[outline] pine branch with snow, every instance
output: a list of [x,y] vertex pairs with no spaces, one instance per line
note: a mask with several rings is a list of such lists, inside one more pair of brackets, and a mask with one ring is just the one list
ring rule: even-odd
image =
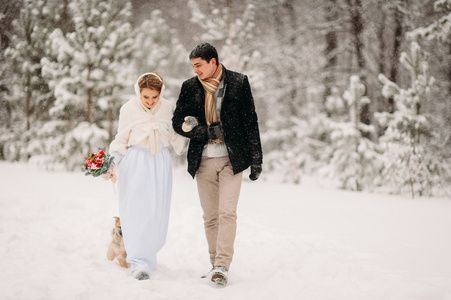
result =
[[[36,157],[31,161],[40,161],[52,166],[59,164],[69,169],[74,169],[88,152],[107,145],[107,141],[113,137],[113,125],[117,118],[117,111],[126,99],[124,90],[132,85],[132,61],[136,46],[133,30],[129,21],[131,16],[131,6],[130,2],[90,0],[77,0],[69,3],[69,13],[75,30],[65,33],[60,29],[54,30],[49,36],[47,43],[48,53],[41,61],[43,67],[42,74],[48,81],[55,98],[54,104],[50,109],[51,116],[54,122],[65,121],[66,126],[57,130],[47,137],[41,131],[39,138],[44,147],[42,153],[36,153]],[[80,133],[84,129],[90,134],[89,143],[80,137]],[[54,156],[54,163],[47,158]]]
[[[99,99],[109,95],[113,92],[119,93],[126,85],[129,72],[127,67],[135,50],[132,29],[129,20],[131,13],[131,6],[129,2],[120,3],[116,1],[78,0],[70,3],[69,7],[75,30],[66,34],[58,29],[51,34],[48,44],[54,59],[43,59],[44,68],[43,73],[49,80],[57,100],[51,111],[53,115],[66,115],[78,111],[77,121],[85,120],[90,123],[98,121],[98,116],[95,112],[109,105],[101,102],[102,107],[99,106]],[[115,103],[109,107],[117,108],[121,103]],[[112,90],[113,85],[116,89]]]
[[165,80],[165,85],[170,89],[171,79],[177,79],[181,77],[190,75],[180,71],[186,66],[188,59],[188,53],[182,43],[177,39],[175,30],[168,24],[160,10],[153,10],[149,18],[145,20],[138,28],[138,32],[135,38],[135,43],[139,45],[134,56],[136,68],[139,74],[151,71],[156,71],[161,73]]
[[5,50],[5,61],[10,70],[14,70],[13,76],[10,80],[9,90],[15,91],[7,98],[14,107],[23,107],[24,115],[24,119],[23,130],[30,130],[34,126],[38,125],[40,120],[48,117],[48,110],[54,99],[49,92],[48,82],[41,75],[41,58],[45,56],[46,48],[45,42],[51,32],[58,24],[58,17],[62,8],[56,1],[45,1],[41,0],[35,1],[25,0],[20,12],[19,18],[13,22],[13,28],[12,45]]
[[[328,129],[330,137],[330,159],[327,165],[322,168],[320,172],[324,174],[329,178],[337,181],[342,189],[361,191],[367,189],[371,190],[375,188],[377,183],[373,178],[377,178],[380,168],[379,162],[380,150],[376,144],[365,136],[374,134],[374,127],[364,124],[360,122],[360,112],[363,106],[370,101],[365,95],[365,88],[358,76],[351,76],[349,87],[343,94],[343,101],[337,101],[336,97],[329,97],[328,101],[332,100],[336,103],[345,102],[349,108],[347,113],[343,119],[329,119],[328,124]],[[326,106],[332,106],[326,103]]]
[[434,4],[434,9],[438,12],[442,12],[446,14],[426,27],[417,28],[408,33],[407,32],[407,37],[413,40],[423,39],[432,40],[436,39],[445,42],[449,41],[451,34],[451,0],[437,0]]
[[411,74],[411,86],[404,89],[389,80],[383,75],[379,75],[380,82],[384,85],[383,90],[384,97],[393,97],[397,110],[392,114],[387,112],[376,114],[376,118],[382,127],[386,129],[384,134],[380,139],[380,143],[385,152],[383,163],[382,179],[392,192],[401,192],[408,189],[413,197],[417,195],[431,195],[436,188],[440,187],[448,164],[446,160],[439,163],[440,159],[437,153],[432,152],[435,146],[439,144],[439,137],[434,128],[431,117],[422,111],[422,106],[428,99],[429,92],[435,81],[428,74],[427,56],[416,42],[412,42],[410,54],[403,52],[400,61],[403,67]]

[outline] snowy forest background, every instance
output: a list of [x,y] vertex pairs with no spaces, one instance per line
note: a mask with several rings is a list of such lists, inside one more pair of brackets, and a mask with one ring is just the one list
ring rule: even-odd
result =
[[[133,93],[132,85],[140,73],[156,70],[164,76],[167,89],[166,98],[176,102],[182,81],[194,75],[187,55],[198,42],[207,41],[217,46],[221,62],[229,69],[245,73],[249,76],[258,112],[264,155],[264,174],[279,174],[282,181],[300,184],[304,175],[328,179],[338,188],[408,194],[412,196],[451,195],[451,0],[270,0],[266,1],[232,0],[145,1],[141,0],[2,0],[0,7],[0,160],[31,162],[52,170],[80,170],[87,154],[107,146],[116,133],[119,108]],[[183,163],[183,158],[176,158],[176,163]]]

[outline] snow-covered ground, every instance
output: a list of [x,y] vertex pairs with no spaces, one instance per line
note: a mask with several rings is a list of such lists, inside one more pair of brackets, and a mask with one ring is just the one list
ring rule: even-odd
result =
[[231,266],[229,284],[225,289],[215,289],[199,276],[210,269],[196,184],[184,170],[175,170],[172,208],[167,244],[159,254],[159,268],[148,281],[138,281],[128,276],[128,271],[105,259],[116,208],[116,197],[111,183],[99,178],[86,177],[81,173],[45,172],[29,165],[4,163],[0,164],[0,299],[81,299],[247,299],[382,300],[432,300],[451,299],[451,199],[412,199],[405,197],[339,191],[313,185],[285,185],[262,179],[254,183],[244,179],[238,211],[238,227],[234,260]]

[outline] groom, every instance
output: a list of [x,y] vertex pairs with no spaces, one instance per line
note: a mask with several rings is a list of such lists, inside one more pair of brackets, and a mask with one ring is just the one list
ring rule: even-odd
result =
[[[250,166],[251,170],[249,178],[256,181],[262,171],[262,153],[257,116],[255,110],[253,97],[247,76],[239,73],[228,70],[219,62],[217,51],[213,46],[207,43],[203,43],[196,46],[188,56],[197,76],[190,78],[183,83],[172,121],[174,130],[178,133],[191,139],[187,155],[188,163],[188,171],[192,177],[196,177],[199,196],[203,212],[205,232],[208,244],[210,259],[213,268],[208,274],[213,282],[226,286],[228,278],[228,272],[234,252],[234,243],[236,232],[236,212],[242,178],[242,172]],[[184,125],[185,117],[195,117],[199,124],[187,132]]]

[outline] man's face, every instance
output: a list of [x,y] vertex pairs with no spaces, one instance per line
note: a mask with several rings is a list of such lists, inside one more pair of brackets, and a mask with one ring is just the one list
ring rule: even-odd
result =
[[198,75],[199,79],[204,80],[213,77],[213,75],[217,68],[216,62],[216,58],[212,58],[209,63],[201,58],[194,58],[190,60],[193,67],[193,71]]

